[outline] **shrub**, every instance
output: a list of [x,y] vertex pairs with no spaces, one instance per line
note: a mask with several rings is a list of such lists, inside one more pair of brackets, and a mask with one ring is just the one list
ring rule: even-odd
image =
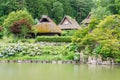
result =
[[42,41],[45,42],[71,42],[71,37],[69,36],[39,36],[36,38],[36,42]]
[[29,23],[30,22],[25,19],[21,19],[23,20],[15,21],[11,27],[10,26],[10,30],[13,34],[14,32],[14,35],[16,35],[20,37],[24,36],[24,39],[29,31],[30,33],[31,28],[31,24]]
[[69,60],[74,60],[74,52],[73,51],[69,52],[69,54],[65,57]]
[[[28,12],[24,10],[19,10],[21,11],[11,12],[8,16],[4,21],[3,25],[6,29],[8,31],[5,32],[6,34],[7,35],[15,30],[11,29],[13,30],[10,29],[11,26],[15,28],[13,29],[17,28],[16,29],[19,27],[25,27],[26,26],[22,24],[24,24],[29,25],[27,24],[31,25],[34,24],[34,21],[32,17]],[[26,21],[27,21],[27,22],[26,23]],[[22,29],[23,28],[21,28],[21,29]],[[26,31],[27,31],[27,30],[26,29]],[[25,32],[25,31],[24,30],[24,32]]]
[[63,30],[61,35],[64,36],[73,36],[74,34],[77,30]]

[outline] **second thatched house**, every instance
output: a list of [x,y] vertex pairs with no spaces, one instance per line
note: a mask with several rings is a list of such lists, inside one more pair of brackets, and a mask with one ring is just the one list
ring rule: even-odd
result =
[[79,25],[75,19],[73,19],[69,16],[65,16],[59,24],[59,27],[63,30],[75,30],[79,28]]
[[33,28],[34,33],[36,33],[38,35],[57,35],[55,34],[60,35],[62,31],[61,30],[55,23],[51,18],[45,15],[43,15],[38,24],[36,24]]
[[79,24],[83,24],[87,26],[89,24],[90,24],[91,17],[91,13],[87,14],[89,15]]

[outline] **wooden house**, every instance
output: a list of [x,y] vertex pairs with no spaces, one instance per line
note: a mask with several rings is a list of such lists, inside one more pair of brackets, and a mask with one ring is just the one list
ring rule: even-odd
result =
[[76,20],[72,18],[69,16],[64,16],[64,17],[60,23],[59,24],[59,28],[60,26],[61,30],[75,30],[79,28],[79,25]]
[[34,33],[37,33],[37,35],[51,35],[52,36],[53,35],[57,35],[55,34],[60,35],[62,31],[61,30],[51,18],[45,15],[43,15],[41,19],[40,19],[38,24],[36,24],[33,28]]

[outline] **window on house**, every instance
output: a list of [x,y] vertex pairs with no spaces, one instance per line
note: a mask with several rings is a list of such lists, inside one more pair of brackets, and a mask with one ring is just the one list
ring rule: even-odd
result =
[[49,22],[49,20],[45,18],[44,18],[39,22]]

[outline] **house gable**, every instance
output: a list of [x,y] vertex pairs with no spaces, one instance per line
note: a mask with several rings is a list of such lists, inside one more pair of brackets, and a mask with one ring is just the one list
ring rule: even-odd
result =
[[63,18],[65,19],[59,24],[63,25],[67,25],[72,24],[67,18]]
[[40,23],[45,22],[51,22],[46,18],[42,18],[40,21]]
[[67,30],[78,29],[79,27],[79,25],[76,20],[71,18],[72,17],[66,16],[62,19],[62,20],[59,25],[62,30]]

